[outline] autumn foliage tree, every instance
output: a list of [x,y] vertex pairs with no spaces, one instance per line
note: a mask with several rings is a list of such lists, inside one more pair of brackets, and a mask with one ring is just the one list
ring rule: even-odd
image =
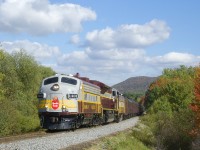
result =
[[195,97],[194,101],[190,106],[193,112],[194,111],[195,113],[195,118],[194,123],[195,121],[195,126],[191,133],[192,135],[196,135],[195,136],[200,134],[200,67],[196,67],[196,74],[194,82],[195,84],[194,89],[194,93]]
[[148,119],[148,124],[151,128],[154,136],[155,136],[157,142],[155,146],[159,149],[165,149],[169,150],[178,149],[191,149],[191,144],[192,139],[188,133],[192,130],[194,121],[193,112],[189,109],[189,105],[193,102],[195,97],[194,92],[194,81],[196,69],[193,67],[180,66],[179,68],[171,69],[164,69],[163,73],[155,82],[151,84],[146,94],[145,101],[145,105],[147,109],[147,114],[149,114]]
[[152,106],[156,104],[153,104],[158,101],[162,101],[163,99],[167,99],[167,100],[170,104],[173,111],[178,111],[181,109],[187,109],[189,104],[193,101],[194,97],[193,89],[194,85],[194,68],[190,67],[180,66],[180,68],[172,69],[164,69],[163,74],[163,75],[158,78],[155,82],[151,84],[146,94],[145,105],[147,109]]

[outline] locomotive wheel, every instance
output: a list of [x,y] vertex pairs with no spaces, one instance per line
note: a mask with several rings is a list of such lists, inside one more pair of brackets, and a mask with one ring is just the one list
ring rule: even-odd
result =
[[81,124],[82,123],[76,122],[75,126],[77,129],[80,128]]
[[122,121],[123,119],[123,115],[119,115],[117,118],[116,122],[118,123]]
[[120,115],[120,121],[124,120],[123,119],[123,115],[124,114]]
[[76,122],[73,122],[71,126],[71,130],[74,131],[76,130]]

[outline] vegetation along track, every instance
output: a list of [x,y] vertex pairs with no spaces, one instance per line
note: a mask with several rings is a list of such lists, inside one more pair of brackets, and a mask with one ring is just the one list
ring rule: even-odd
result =
[[97,139],[117,132],[125,130],[134,126],[135,126],[138,121],[139,117],[133,117],[135,118],[128,119],[118,123],[114,123],[102,126],[98,126],[93,128],[86,128],[79,130],[74,131],[76,132],[63,132],[55,134],[39,137],[35,137],[30,139],[26,139],[15,141],[3,143],[0,144],[0,149],[9,150],[31,150],[40,149],[47,150],[52,149],[50,150],[62,149],[66,148],[70,146]]

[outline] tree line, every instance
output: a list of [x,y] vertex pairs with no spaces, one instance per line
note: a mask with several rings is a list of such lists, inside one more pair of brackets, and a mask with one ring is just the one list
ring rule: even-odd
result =
[[45,77],[55,74],[55,73],[51,68],[43,66],[36,62],[34,58],[26,53],[24,50],[10,54],[4,51],[5,50],[0,50],[0,136],[23,133],[36,130],[40,127],[39,123],[39,119],[37,113],[37,107],[38,101],[36,96],[38,92],[42,79]]
[[146,108],[147,114],[146,116],[142,117],[141,121],[144,126],[138,128],[142,129],[134,132],[136,136],[140,140],[146,145],[150,146],[150,149],[154,148],[162,150],[172,150],[177,149],[186,150],[195,149],[192,144],[195,140],[200,134],[200,66],[192,67],[182,66],[172,69],[167,68],[163,70],[162,75],[154,82],[150,85],[145,95],[144,104]]

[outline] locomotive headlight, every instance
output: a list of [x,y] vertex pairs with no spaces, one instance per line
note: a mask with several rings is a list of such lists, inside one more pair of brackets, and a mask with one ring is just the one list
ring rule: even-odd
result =
[[51,88],[51,90],[56,91],[60,90],[59,89],[59,85],[58,84],[54,84]]
[[48,108],[48,105],[45,105],[45,108]]
[[65,112],[69,111],[68,110],[64,104],[62,107],[62,111]]

